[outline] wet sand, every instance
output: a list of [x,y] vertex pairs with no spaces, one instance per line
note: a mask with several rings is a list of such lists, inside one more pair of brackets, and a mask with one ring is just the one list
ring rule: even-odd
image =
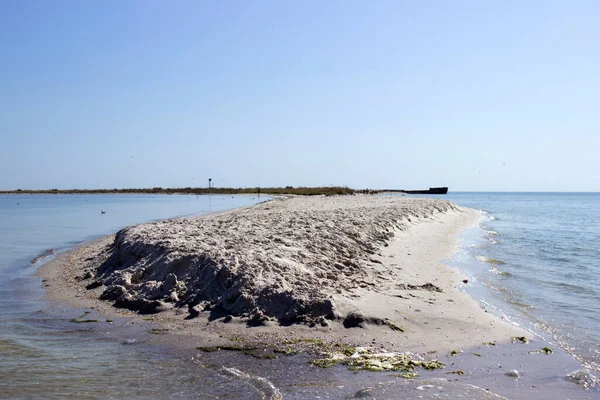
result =
[[[518,369],[534,356],[524,354],[524,346],[543,346],[534,341],[528,344],[511,343],[511,338],[532,335],[488,313],[474,300],[459,290],[465,278],[456,270],[440,263],[455,251],[459,231],[476,223],[480,214],[445,201],[364,196],[326,198],[294,198],[208,216],[139,225],[61,254],[38,272],[47,285],[47,299],[59,306],[91,310],[92,314],[121,321],[123,327],[136,325],[137,333],[151,333],[147,340],[164,345],[183,355],[200,346],[211,353],[194,351],[196,357],[217,360],[233,353],[230,363],[269,378],[279,387],[290,388],[286,396],[296,392],[294,368],[309,370],[304,375],[326,382],[334,372],[349,391],[355,378],[338,371],[344,366],[322,369],[306,365],[305,357],[323,356],[338,348],[367,347],[382,352],[410,352],[418,359],[443,361],[447,368],[434,372],[420,371],[421,379],[441,379],[448,390],[467,390],[465,384],[487,384],[493,375],[492,388],[519,398],[514,381],[527,385],[526,375],[516,380],[492,371],[489,363],[504,360],[510,369]],[[232,292],[226,283],[228,276],[245,283],[237,291],[231,307],[221,300]],[[198,271],[210,271],[213,283],[194,285]],[[576,386],[566,382],[555,367],[557,387],[569,392]],[[418,398],[419,379],[406,383],[404,378],[394,377],[394,385],[412,385]],[[123,287],[112,290],[128,301],[98,299],[117,286]],[[218,347],[253,349],[250,353],[211,351]],[[373,372],[365,372],[355,384],[365,385]],[[458,362],[465,374],[451,374]],[[288,381],[276,373],[283,367],[287,371]],[[472,397],[488,398],[485,390]],[[566,369],[578,367],[564,360]],[[585,397],[595,393],[575,391]],[[531,370],[530,377],[541,378]]]

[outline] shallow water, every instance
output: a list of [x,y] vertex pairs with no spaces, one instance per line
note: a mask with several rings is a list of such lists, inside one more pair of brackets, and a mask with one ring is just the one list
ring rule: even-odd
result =
[[[249,398],[263,398],[263,392],[252,383],[213,368],[207,368],[191,363],[182,364],[180,360],[147,346],[123,345],[118,336],[106,337],[91,327],[71,322],[72,315],[67,311],[51,311],[43,300],[41,280],[33,275],[38,266],[54,254],[52,250],[60,251],[80,242],[111,233],[128,225],[163,218],[220,211],[236,207],[251,205],[268,198],[242,196],[59,195],[9,195],[0,198],[0,398],[77,398],[81,399],[132,398],[195,398],[200,389],[204,398],[224,397],[233,392],[244,393]],[[108,325],[104,328],[110,332],[115,327]],[[124,342],[130,333],[123,333]]]
[[600,372],[600,269],[600,194],[594,193],[454,193],[446,197],[460,205],[483,210],[484,214],[478,228],[464,233],[462,250],[452,262],[471,276],[473,281],[467,290],[506,318],[531,330],[543,338],[573,355],[587,367]]

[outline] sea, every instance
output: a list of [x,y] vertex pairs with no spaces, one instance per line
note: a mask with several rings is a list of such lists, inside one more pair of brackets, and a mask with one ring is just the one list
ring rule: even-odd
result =
[[463,232],[460,250],[449,263],[471,276],[471,284],[465,288],[468,293],[506,319],[530,331],[540,338],[570,354],[591,370],[600,372],[600,193],[450,193],[446,198],[460,205],[481,210],[482,216],[476,227]]
[[[0,399],[184,399],[195,398],[199,390],[205,398],[225,397],[230,393],[243,392],[250,398],[263,398],[262,392],[246,381],[219,369],[207,368],[191,363],[182,363],[157,349],[142,348],[139,337],[129,338],[130,332],[124,332],[122,338],[71,322],[78,314],[50,311],[44,300],[43,281],[34,275],[38,268],[61,252],[83,242],[98,238],[130,225],[156,220],[216,212],[239,207],[249,206],[270,198],[263,196],[124,195],[0,195]],[[110,326],[110,330],[118,330],[119,326]]]
[[[191,356],[183,361],[159,346],[144,345],[143,336],[124,329],[122,324],[102,324],[100,328],[72,323],[81,311],[49,307],[44,300],[44,282],[34,274],[46,262],[76,245],[114,232],[129,225],[155,220],[215,212],[254,204],[270,199],[264,196],[118,195],[0,195],[0,399],[99,399],[278,398],[283,392],[284,398],[338,398],[351,395],[362,384],[367,385],[373,378],[368,373],[355,375],[336,369],[318,373],[304,361],[292,358],[265,363],[250,359],[233,358],[225,352],[206,354],[202,360]],[[459,250],[447,263],[459,269],[470,278],[464,290],[492,312],[569,354],[582,366],[597,374],[600,368],[600,193],[450,193],[445,196],[435,196],[482,211],[479,223],[461,234]],[[285,376],[290,362],[295,362],[295,377]],[[406,392],[406,398],[422,398],[423,392],[415,392]],[[292,382],[285,387],[275,388],[270,382]]]

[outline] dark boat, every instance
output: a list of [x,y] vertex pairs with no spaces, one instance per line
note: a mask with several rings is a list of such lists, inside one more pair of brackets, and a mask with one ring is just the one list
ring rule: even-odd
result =
[[400,190],[400,192],[411,194],[447,194],[448,192],[448,187],[433,187],[435,188],[430,188],[427,190]]

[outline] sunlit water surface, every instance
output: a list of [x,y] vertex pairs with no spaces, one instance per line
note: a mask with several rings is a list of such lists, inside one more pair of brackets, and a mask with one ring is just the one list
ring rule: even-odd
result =
[[576,357],[586,366],[600,372],[600,193],[450,193],[446,198],[460,205],[485,211],[478,227],[464,233],[462,249],[451,262],[472,277],[473,282],[466,290],[510,320],[527,328]]

